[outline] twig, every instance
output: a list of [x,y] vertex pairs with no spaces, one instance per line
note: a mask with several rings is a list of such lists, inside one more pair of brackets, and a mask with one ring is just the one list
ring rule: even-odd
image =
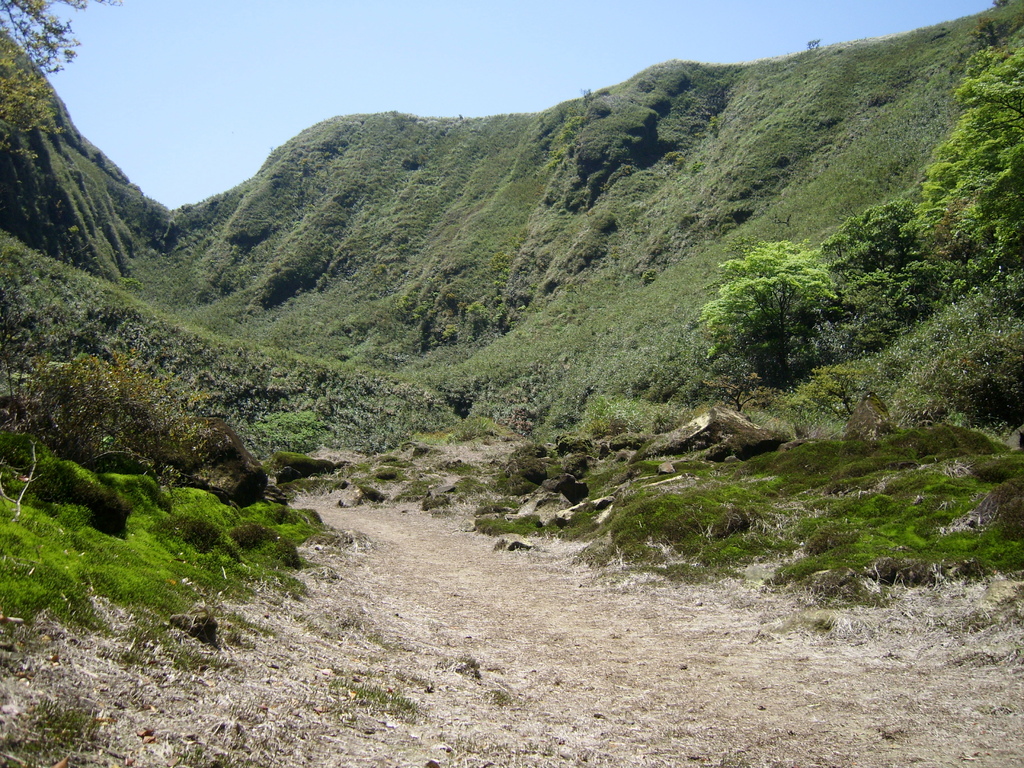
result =
[[34,478],[34,474],[37,467],[37,461],[36,446],[35,442],[31,442],[32,462],[29,473],[25,480],[17,499],[13,499],[7,495],[2,486],[2,482],[0,482],[0,498],[15,505],[15,514],[12,522],[16,522],[19,520],[22,508],[22,500],[30,484]]

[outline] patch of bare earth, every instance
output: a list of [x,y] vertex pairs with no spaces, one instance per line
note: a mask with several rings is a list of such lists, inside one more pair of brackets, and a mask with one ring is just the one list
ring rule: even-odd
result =
[[575,543],[541,540],[534,551],[494,552],[493,540],[468,531],[467,516],[432,516],[411,503],[338,508],[336,494],[301,499],[298,505],[316,508],[332,528],[357,534],[319,538],[302,551],[313,564],[300,573],[310,593],[299,601],[266,592],[250,604],[218,606],[225,644],[220,651],[198,646],[192,668],[125,664],[123,637],[76,635],[54,627],[48,642],[35,637],[4,670],[2,720],[8,733],[41,698],[62,696],[93,713],[98,725],[90,745],[72,753],[71,765],[309,766],[843,766],[1024,766],[1024,668],[1020,665],[1021,627],[974,621],[984,585],[951,584],[939,589],[911,590],[887,608],[844,609],[831,616],[829,631],[781,626],[807,608],[798,595],[776,593],[739,581],[710,585],[676,585],[613,568],[597,570],[578,564]]

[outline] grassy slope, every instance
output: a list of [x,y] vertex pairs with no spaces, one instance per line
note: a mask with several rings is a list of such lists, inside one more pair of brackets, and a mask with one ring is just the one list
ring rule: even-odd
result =
[[[24,319],[34,332],[28,355],[50,354],[58,359],[78,353],[104,355],[114,350],[142,359],[159,371],[172,373],[182,384],[207,395],[204,411],[227,417],[258,454],[295,445],[280,429],[273,429],[273,415],[282,412],[305,415],[305,425],[321,442],[343,444],[366,449],[380,449],[404,439],[411,431],[435,429],[452,421],[452,413],[437,396],[394,376],[348,364],[325,363],[243,341],[217,338],[204,331],[195,331],[154,310],[122,288],[72,269],[29,249],[5,235],[0,235],[0,257],[19,277],[18,289],[31,309]],[[31,366],[31,359],[14,362]]]
[[169,212],[161,205],[145,197],[106,156],[78,133],[64,107],[55,97],[57,133],[45,134],[35,131],[29,134],[14,132],[0,120],[0,136],[9,141],[12,149],[0,153],[0,228],[18,237],[28,245],[52,257],[108,279],[116,279],[127,272],[129,259],[166,247],[164,239],[169,223]]
[[713,287],[717,265],[739,238],[823,239],[847,216],[894,196],[913,194],[934,147],[956,118],[951,92],[972,49],[971,19],[883,40],[851,43],[743,66],[711,66],[682,62],[659,64],[624,83],[537,115],[513,115],[477,120],[428,120],[395,114],[338,118],[313,127],[272,154],[261,173],[237,189],[175,214],[179,248],[168,258],[135,259],[132,273],[145,284],[145,296],[221,334],[306,353],[402,370],[446,391],[462,410],[504,416],[514,406],[551,425],[569,421],[594,392],[648,393],[659,398],[685,392],[692,382],[693,318]]

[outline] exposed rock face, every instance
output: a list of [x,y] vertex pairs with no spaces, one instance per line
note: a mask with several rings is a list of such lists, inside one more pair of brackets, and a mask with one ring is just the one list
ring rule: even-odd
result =
[[785,442],[784,438],[755,424],[735,410],[715,406],[704,415],[680,428],[655,438],[637,457],[642,458],[666,455],[677,455],[704,450],[708,459],[712,461],[723,461],[730,457],[745,460],[763,453],[774,451]]
[[209,418],[207,422],[208,433],[201,452],[197,457],[197,465],[192,471],[194,485],[214,493],[223,501],[244,507],[261,500],[268,483],[267,475],[262,466],[248,451],[232,428],[221,419]]
[[851,440],[877,441],[882,437],[893,432],[895,428],[890,418],[887,408],[878,396],[869,392],[854,411],[847,423],[844,432],[844,439]]

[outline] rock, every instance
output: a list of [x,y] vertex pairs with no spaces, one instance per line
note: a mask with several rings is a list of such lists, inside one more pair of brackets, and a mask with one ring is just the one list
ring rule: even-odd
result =
[[555,451],[560,456],[566,456],[572,454],[593,454],[597,450],[594,442],[591,438],[583,436],[571,434],[566,434],[558,437],[556,441]]
[[283,483],[333,472],[338,468],[333,461],[313,458],[301,453],[280,451],[273,454],[267,463],[268,471],[275,473],[276,483]]
[[874,561],[866,570],[866,575],[882,584],[889,585],[918,586],[934,584],[941,572],[940,568],[921,560],[905,559],[898,559],[890,557],[883,557]]
[[751,585],[759,586],[765,583],[773,577],[775,573],[775,569],[768,566],[757,564],[752,564],[743,569],[744,580]]
[[1021,426],[1012,432],[1005,441],[1007,446],[1012,450],[1024,450],[1024,426]]
[[428,494],[431,498],[438,498],[453,493],[457,490],[457,486],[452,483],[448,483],[436,486],[429,491]]
[[981,528],[994,524],[1001,526],[1005,535],[1015,539],[1024,538],[1024,478],[1014,478],[1001,484],[991,491],[967,517],[965,523],[968,527]]
[[578,453],[568,455],[563,459],[561,467],[563,473],[579,478],[584,476],[590,468],[590,458],[587,454]]
[[204,643],[218,648],[217,632],[218,628],[218,622],[208,608],[202,607],[190,613],[172,615],[169,620],[171,625],[184,631],[192,637]]
[[280,489],[276,484],[268,484],[264,491],[264,499],[272,503],[287,504],[288,498],[285,492]]
[[724,407],[717,406],[710,409],[706,414],[671,432],[656,437],[634,457],[634,461],[662,455],[678,455],[703,450],[708,460],[720,462],[731,456],[744,460],[763,453],[774,451],[785,442],[784,438],[755,424],[738,412]]
[[844,439],[851,440],[876,441],[895,430],[885,404],[873,393],[868,393],[856,408],[847,423],[844,432]]
[[780,632],[792,632],[802,630],[817,632],[829,632],[835,627],[841,617],[837,611],[819,609],[813,610],[803,611],[783,621],[778,628]]
[[657,473],[660,475],[668,475],[675,474],[676,472],[675,464],[671,461],[667,461],[658,466]]
[[584,483],[579,481],[572,475],[564,473],[557,477],[547,480],[542,483],[542,488],[549,491],[562,494],[571,504],[575,504],[586,498],[589,494],[589,487]]
[[190,481],[192,485],[214,493],[223,501],[234,503],[242,507],[248,506],[262,499],[268,483],[267,475],[262,466],[248,451],[232,428],[223,420],[209,417],[206,421],[206,436],[195,457],[195,462],[190,469]]
[[562,494],[542,489],[535,492],[519,509],[516,513],[515,517],[525,517],[533,515],[538,517],[542,525],[548,525],[567,512],[571,505],[569,501]]
[[359,485],[357,488],[357,493],[353,503],[360,504],[365,502],[378,503],[385,501],[387,497],[384,493],[377,489],[367,485]]
[[610,437],[607,441],[609,452],[616,452],[622,450],[637,450],[644,446],[651,438],[650,434],[630,433],[623,433]]
[[499,538],[494,545],[494,551],[517,551],[521,550],[528,551],[535,547],[522,537],[514,534],[509,534]]

